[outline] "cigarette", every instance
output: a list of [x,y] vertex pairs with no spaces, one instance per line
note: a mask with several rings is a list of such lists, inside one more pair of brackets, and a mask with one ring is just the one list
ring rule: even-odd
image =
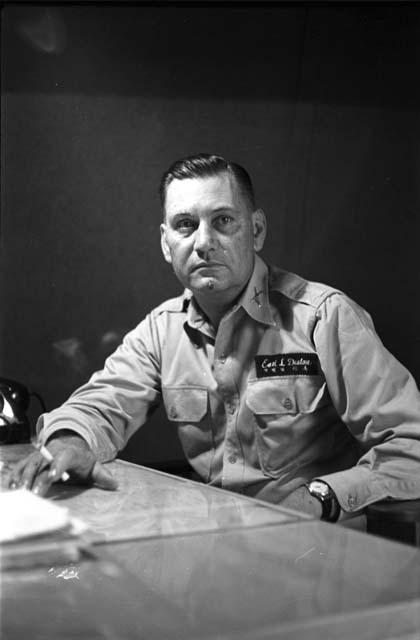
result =
[[[39,448],[40,455],[41,454],[44,458],[44,459],[51,463],[54,459],[49,450],[43,445]],[[69,474],[65,471],[64,471],[61,476],[61,481],[66,482],[70,478]]]

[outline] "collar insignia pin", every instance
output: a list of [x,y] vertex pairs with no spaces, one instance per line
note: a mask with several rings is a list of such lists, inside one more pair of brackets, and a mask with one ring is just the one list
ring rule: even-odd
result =
[[263,290],[257,291],[256,287],[254,287],[254,295],[252,298],[252,299],[260,308],[262,305],[260,301],[259,302],[259,297],[263,292]]

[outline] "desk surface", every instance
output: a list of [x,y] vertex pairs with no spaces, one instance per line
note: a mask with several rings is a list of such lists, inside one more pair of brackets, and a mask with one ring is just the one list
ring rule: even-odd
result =
[[[380,640],[394,638],[417,640],[420,636],[420,551],[344,528],[307,519],[298,520],[285,511],[283,520],[270,515],[268,522],[243,519],[226,515],[229,508],[235,510],[242,497],[200,486],[199,499],[194,498],[197,484],[131,465],[116,463],[125,483],[137,476],[137,487],[146,487],[156,501],[176,485],[179,496],[163,503],[162,518],[168,525],[146,526],[146,534],[135,539],[95,545],[93,557],[69,567],[45,567],[37,570],[3,573],[1,587],[0,630],[8,640],[26,637],[42,640],[61,638],[147,639],[246,640],[268,639],[309,640]],[[60,499],[80,513],[89,491]],[[226,511],[221,526],[217,519],[214,525],[211,504],[223,504]],[[211,524],[186,531],[186,522],[193,522],[195,509],[199,521],[206,521],[206,510]],[[252,512],[252,500],[244,499],[246,515]],[[266,506],[269,514],[282,514],[282,510]],[[138,512],[131,519],[141,518],[141,504],[134,503]],[[159,504],[153,502],[154,517],[159,519]],[[257,514],[262,513],[260,502],[255,504]],[[175,524],[171,527],[171,504]],[[105,521],[109,526],[110,514],[105,514]]]
[[[118,482],[118,491],[106,491],[93,487],[83,487],[66,483],[53,485],[47,497],[68,507],[74,515],[84,520],[90,527],[92,539],[95,543],[206,531],[211,531],[282,523],[305,519],[304,515],[243,496],[119,460],[106,465]],[[4,463],[2,489],[6,488],[8,470],[11,464],[30,451],[30,445],[9,445],[0,447],[0,462]]]

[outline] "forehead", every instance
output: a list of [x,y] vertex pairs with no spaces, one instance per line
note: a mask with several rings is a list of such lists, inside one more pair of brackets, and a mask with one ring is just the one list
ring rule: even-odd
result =
[[197,213],[204,211],[223,209],[233,209],[237,210],[248,207],[243,197],[234,177],[227,173],[222,173],[214,176],[199,178],[184,179],[180,180],[176,179],[171,182],[167,188],[165,204],[165,212],[168,217],[179,212]]

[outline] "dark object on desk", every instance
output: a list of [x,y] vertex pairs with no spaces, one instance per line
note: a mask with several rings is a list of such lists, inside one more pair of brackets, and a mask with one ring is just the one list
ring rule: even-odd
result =
[[372,534],[420,547],[420,500],[408,500],[406,501],[385,501],[370,505],[366,510],[367,522],[367,532]]
[[6,378],[0,378],[0,444],[12,444],[30,441],[30,430],[29,421],[26,414],[28,409],[31,395],[26,387],[20,383]]

